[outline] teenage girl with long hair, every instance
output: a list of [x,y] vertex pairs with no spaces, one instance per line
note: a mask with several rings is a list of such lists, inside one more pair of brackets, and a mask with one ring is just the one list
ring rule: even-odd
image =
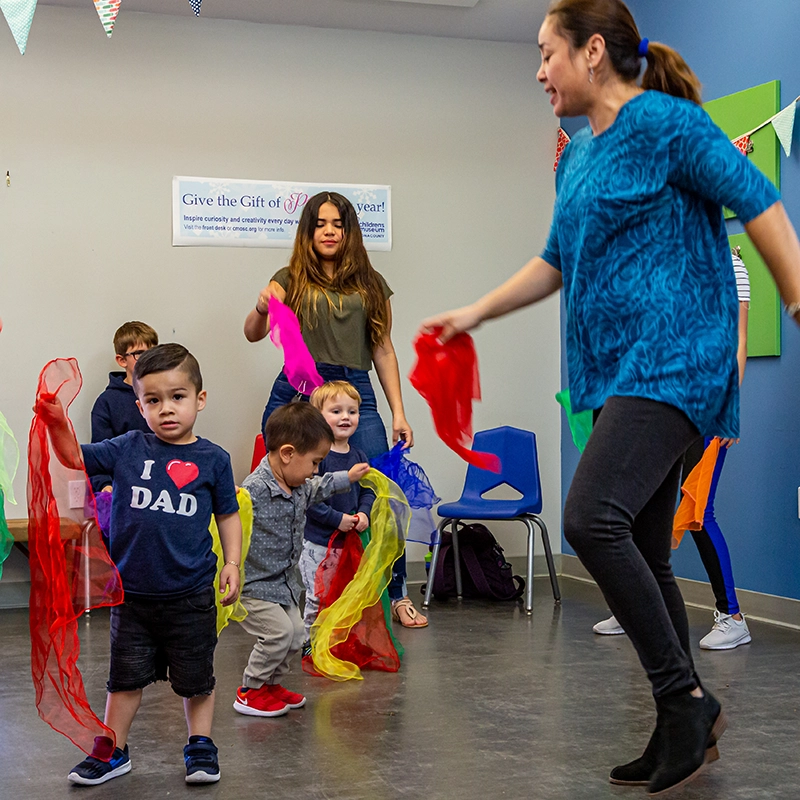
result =
[[[392,315],[390,299],[392,292],[383,277],[372,266],[364,245],[356,211],[348,199],[336,192],[322,192],[309,199],[302,211],[289,265],[279,270],[262,291],[245,321],[244,332],[248,341],[256,342],[265,338],[269,331],[268,308],[270,296],[286,303],[298,315],[304,339],[324,381],[343,380],[355,386],[361,396],[360,423],[350,442],[372,458],[388,450],[386,430],[378,411],[369,371],[374,366],[392,414],[392,442],[403,440],[409,448],[413,443],[413,432],[405,417],[397,358],[391,338]],[[424,627],[428,620],[417,611],[407,594],[405,584],[406,568],[404,555],[396,562],[388,589],[395,620],[406,627]],[[308,400],[307,396],[297,394],[282,371],[275,380],[262,420],[262,432],[268,416],[278,407],[296,399]]]
[[[557,193],[551,231],[544,251],[503,284],[473,304],[424,321],[422,331],[440,330],[444,340],[564,289],[567,316],[566,345],[573,410],[600,410],[572,482],[563,513],[564,535],[603,592],[610,609],[627,632],[651,683],[658,713],[655,731],[642,757],[611,771],[613,783],[645,783],[654,796],[690,781],[717,754],[716,741],[726,725],[721,706],[700,682],[692,661],[685,607],[670,567],[671,531],[683,454],[700,435],[738,437],[737,297],[722,208],[733,208],[769,268],[793,317],[800,311],[800,245],[774,187],[729,141],[701,108],[699,80],[676,51],[641,37],[629,9],[619,0],[561,0],[552,5],[538,34],[542,61],[538,74],[557,117],[588,116],[589,126],[575,135],[561,157],[556,177]],[[644,61],[646,66],[641,85],[637,81]]]

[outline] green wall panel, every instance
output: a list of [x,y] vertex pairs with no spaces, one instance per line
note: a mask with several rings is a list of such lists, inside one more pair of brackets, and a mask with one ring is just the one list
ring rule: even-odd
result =
[[[732,246],[740,245],[742,258],[749,271],[751,284],[751,302],[748,320],[748,356],[780,356],[780,318],[781,308],[779,295],[769,272],[746,234],[737,234],[729,238]],[[707,102],[703,105],[713,120],[733,140],[766,121],[780,110],[780,81],[772,81],[767,83]],[[747,157],[780,189],[780,144],[771,124],[752,135],[753,152]],[[736,216],[729,210],[725,209],[726,219]]]
[[751,286],[751,302],[748,317],[748,356],[773,356],[780,355],[780,323],[781,305],[777,289],[767,268],[746,233],[729,236],[731,247],[740,246],[742,259],[748,268]]

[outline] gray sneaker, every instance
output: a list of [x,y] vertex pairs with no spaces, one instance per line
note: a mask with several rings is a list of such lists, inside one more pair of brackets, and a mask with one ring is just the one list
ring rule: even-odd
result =
[[751,636],[743,614],[741,620],[736,620],[730,615],[714,610],[715,622],[711,631],[701,639],[699,645],[701,649],[712,650],[722,650],[733,649],[741,645],[751,642]]
[[594,633],[602,635],[616,635],[625,634],[624,630],[615,617],[611,615],[611,617],[598,623],[593,626]]

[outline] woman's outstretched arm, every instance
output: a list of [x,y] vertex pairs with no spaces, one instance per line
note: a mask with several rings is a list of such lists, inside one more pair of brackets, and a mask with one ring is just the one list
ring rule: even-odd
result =
[[[782,299],[787,306],[791,304],[800,304],[800,242],[781,202],[776,202],[765,211],[743,226],[759,253],[763,258],[775,281]],[[795,322],[800,322],[800,309],[794,314]]]
[[426,333],[441,327],[440,339],[444,342],[458,333],[468,331],[479,326],[483,321],[499,317],[543,299],[556,292],[562,285],[561,272],[539,257],[535,257],[514,275],[501,285],[470,305],[434,316],[423,321],[419,332]]

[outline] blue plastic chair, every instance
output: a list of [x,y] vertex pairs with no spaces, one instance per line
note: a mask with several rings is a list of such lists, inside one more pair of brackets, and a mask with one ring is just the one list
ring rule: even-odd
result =
[[[515,520],[524,523],[528,531],[527,548],[527,578],[525,607],[528,614],[532,614],[534,550],[534,524],[540,528],[554,599],[557,605],[561,598],[549,539],[544,521],[538,516],[542,509],[542,495],[535,434],[518,428],[504,426],[476,433],[472,449],[495,454],[500,458],[502,466],[499,474],[469,465],[462,494],[458,501],[438,506],[437,513],[442,519],[438,527],[437,541],[433,549],[423,608],[428,608],[430,602],[443,531],[450,525],[456,569],[456,589],[460,599],[462,592],[457,523],[464,519],[477,521],[494,520]],[[483,495],[504,483],[517,490],[522,496],[516,500],[485,499]]]

